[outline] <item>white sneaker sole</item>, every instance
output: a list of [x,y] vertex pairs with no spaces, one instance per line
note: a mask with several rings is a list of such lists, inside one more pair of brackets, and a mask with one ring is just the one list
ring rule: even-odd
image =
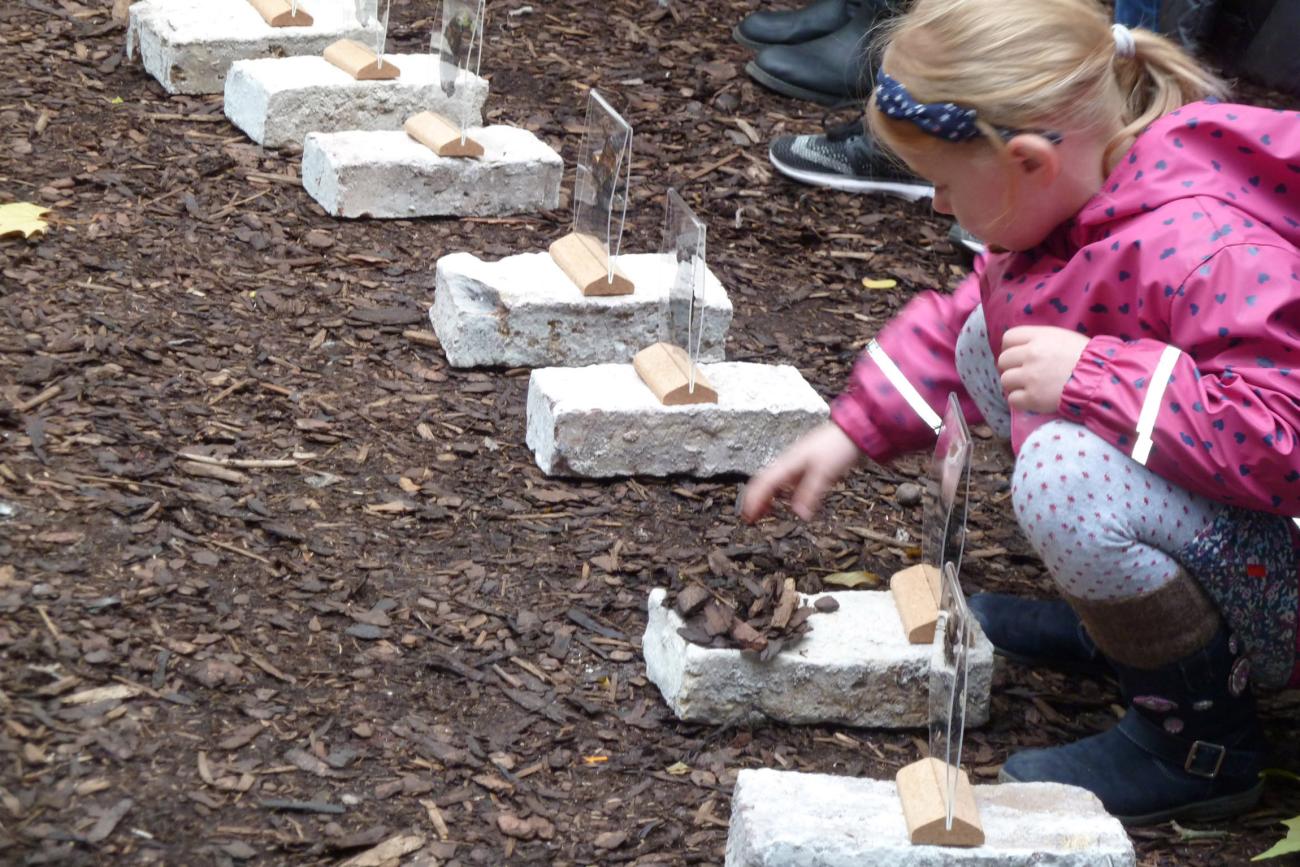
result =
[[769,152],[769,161],[781,174],[806,184],[855,193],[879,193],[893,195],[911,201],[933,196],[934,190],[933,186],[920,183],[910,183],[902,181],[886,181],[833,175],[799,170],[784,164]]

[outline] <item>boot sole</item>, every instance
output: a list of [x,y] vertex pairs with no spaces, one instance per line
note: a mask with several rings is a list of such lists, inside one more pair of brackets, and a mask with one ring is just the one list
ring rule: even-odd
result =
[[798,99],[810,101],[832,108],[844,108],[852,106],[860,106],[866,97],[857,97],[840,94],[831,94],[804,88],[773,76],[758,66],[756,62],[750,60],[745,67],[745,72],[764,86],[780,94]]
[[902,181],[885,181],[819,173],[800,170],[784,164],[769,152],[769,160],[780,173],[792,179],[806,184],[854,193],[881,193],[895,196],[914,202],[920,199],[933,196],[933,186]]
[[739,24],[732,28],[732,38],[739,44],[746,48],[754,51],[758,51],[775,43],[763,43],[750,39],[742,34]]
[[[1245,791],[1162,811],[1133,816],[1115,816],[1123,825],[1136,827],[1160,824],[1174,820],[1199,821],[1215,821],[1234,817],[1249,811],[1257,804],[1264,790],[1263,781]],[[1009,775],[1004,769],[999,772],[999,782],[1026,782]]]

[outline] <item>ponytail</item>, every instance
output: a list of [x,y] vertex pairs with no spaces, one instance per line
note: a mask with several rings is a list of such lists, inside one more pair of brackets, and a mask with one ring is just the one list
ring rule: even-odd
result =
[[1224,81],[1199,65],[1196,61],[1169,39],[1145,29],[1131,30],[1135,48],[1132,58],[1116,57],[1114,63],[1116,77],[1124,103],[1122,121],[1124,126],[1107,146],[1107,157],[1120,150],[1148,125],[1160,117],[1189,103],[1209,97],[1225,97],[1229,88]]

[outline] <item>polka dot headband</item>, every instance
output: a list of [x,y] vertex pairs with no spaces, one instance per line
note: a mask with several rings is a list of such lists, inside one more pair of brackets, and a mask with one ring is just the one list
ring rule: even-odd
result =
[[[877,85],[875,93],[876,106],[883,114],[892,119],[911,122],[927,134],[951,142],[964,142],[984,135],[976,122],[977,114],[975,109],[962,107],[952,102],[924,103],[917,101],[904,85],[880,68],[877,74]],[[994,126],[995,130],[1005,141],[1024,131]],[[1055,144],[1063,140],[1060,133],[1047,131],[1032,131]]]
[[881,112],[892,119],[909,121],[931,135],[953,142],[962,142],[982,135],[976,124],[976,110],[968,108],[962,108],[951,102],[937,103],[919,103],[906,88],[882,69],[877,74],[876,104]]

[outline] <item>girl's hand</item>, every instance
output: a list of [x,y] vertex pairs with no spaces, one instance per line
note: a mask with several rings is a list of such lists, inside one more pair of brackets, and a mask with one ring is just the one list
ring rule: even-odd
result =
[[792,510],[802,519],[809,520],[815,515],[827,491],[860,460],[861,452],[853,441],[834,422],[826,422],[801,438],[751,479],[745,489],[742,506],[742,517],[751,524],[769,512],[773,501],[779,495],[789,495]]
[[1063,390],[1090,338],[1069,329],[1052,326],[1019,326],[1008,330],[1004,335],[1001,354],[998,359],[1002,387],[1012,408],[1043,413],[1057,412]]

